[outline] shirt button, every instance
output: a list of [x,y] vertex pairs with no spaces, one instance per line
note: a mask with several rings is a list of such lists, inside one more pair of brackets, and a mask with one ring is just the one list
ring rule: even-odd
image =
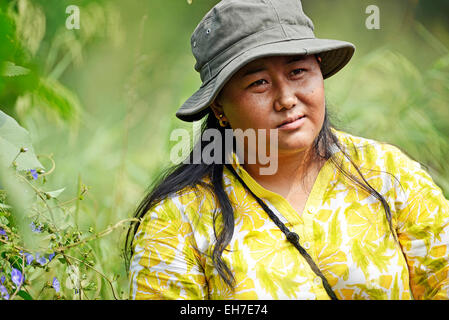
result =
[[317,285],[321,284],[321,278],[319,277],[315,277],[313,281],[315,285]]
[[310,242],[304,242],[304,248],[306,249],[310,249]]

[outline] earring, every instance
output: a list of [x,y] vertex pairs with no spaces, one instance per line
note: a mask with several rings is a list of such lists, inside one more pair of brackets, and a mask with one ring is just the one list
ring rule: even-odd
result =
[[223,120],[222,121],[223,115],[224,114],[220,114],[219,117],[221,119],[218,119],[219,123],[221,127],[226,127],[228,124],[228,122]]

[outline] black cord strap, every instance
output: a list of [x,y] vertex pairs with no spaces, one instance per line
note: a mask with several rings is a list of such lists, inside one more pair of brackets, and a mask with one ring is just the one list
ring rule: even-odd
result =
[[312,258],[303,247],[299,244],[299,238],[298,234],[289,230],[285,225],[270,208],[266,205],[264,201],[255,195],[242,179],[235,171],[231,164],[226,164],[226,166],[240,182],[256,200],[269,216],[272,220],[280,229],[285,235],[289,242],[291,242],[300,253],[305,259],[313,271],[318,276],[322,279],[323,285],[327,293],[332,300],[338,300],[334,292],[323,274]]

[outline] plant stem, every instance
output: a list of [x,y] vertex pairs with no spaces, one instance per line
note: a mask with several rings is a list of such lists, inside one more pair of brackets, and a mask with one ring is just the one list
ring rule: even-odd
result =
[[53,250],[56,252],[61,252],[71,248],[96,239],[106,236],[117,228],[122,224],[128,222],[135,221],[135,222],[139,221],[139,219],[133,218],[128,218],[130,219],[125,219],[118,222],[114,225],[93,236],[84,239],[75,243],[62,247],[58,247]]
[[17,294],[22,286],[22,285],[25,280],[25,260],[23,256],[22,258],[22,278],[20,282],[12,296],[11,295],[10,300],[13,300],[14,298]]

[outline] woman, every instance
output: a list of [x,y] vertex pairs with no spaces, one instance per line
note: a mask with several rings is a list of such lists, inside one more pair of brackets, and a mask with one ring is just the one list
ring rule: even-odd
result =
[[[440,189],[419,165],[394,146],[350,134],[333,128],[327,116],[323,80],[333,75],[347,64],[354,52],[354,46],[348,42],[314,38],[312,21],[304,14],[299,0],[246,0],[242,1],[221,1],[202,20],[192,35],[192,50],[197,62],[194,68],[200,73],[203,84],[179,109],[177,116],[186,122],[205,118],[203,130],[215,128],[225,137],[225,129],[265,131],[255,144],[246,139],[239,147],[244,151],[229,153],[219,139],[212,142],[221,147],[220,160],[213,163],[181,164],[171,170],[142,201],[136,213],[142,222],[129,231],[132,247],[130,298],[135,299],[449,299],[448,259],[449,227],[449,204]],[[261,146],[276,155],[277,169],[273,174],[262,174],[265,163],[247,161],[251,154],[260,160]],[[196,147],[201,149],[209,143],[200,139]],[[277,140],[269,135],[271,129],[277,132]]]

